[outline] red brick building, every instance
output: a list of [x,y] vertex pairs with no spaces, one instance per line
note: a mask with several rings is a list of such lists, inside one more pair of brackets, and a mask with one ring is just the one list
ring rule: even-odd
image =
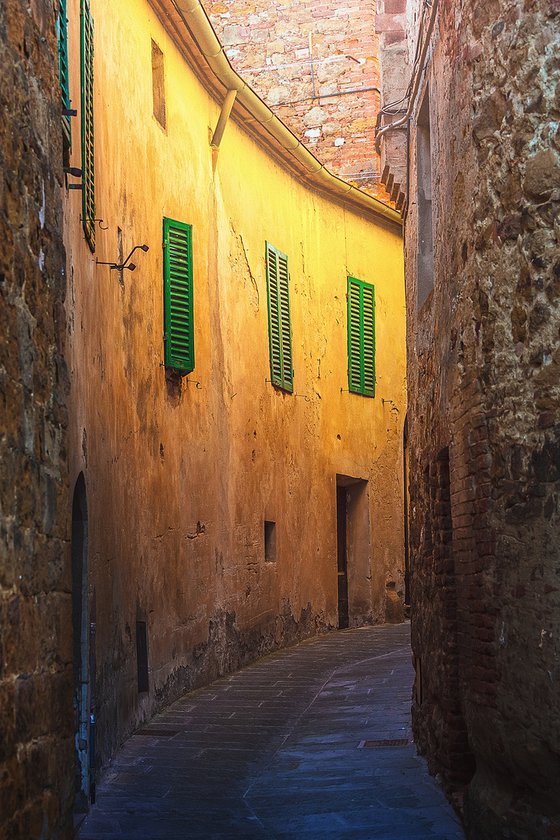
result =
[[[341,5],[337,0],[308,0],[295,4],[286,0],[273,4],[266,0],[242,3],[231,0],[208,0],[204,4],[231,63],[261,97],[326,167],[339,176],[380,197],[387,196],[381,182],[381,161],[375,150],[374,132],[382,98],[379,53],[380,45],[376,27],[376,4],[364,0],[349,0]],[[404,0],[385,0],[394,4]]]

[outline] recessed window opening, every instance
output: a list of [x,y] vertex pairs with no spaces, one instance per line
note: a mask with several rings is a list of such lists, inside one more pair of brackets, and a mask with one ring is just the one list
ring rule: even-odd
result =
[[276,552],[276,523],[271,521],[264,521],[264,539],[265,561],[271,563],[276,562],[277,555]]
[[432,290],[434,283],[434,263],[432,217],[432,177],[430,123],[430,100],[429,87],[424,95],[417,122],[416,151],[416,163],[418,210],[417,276],[417,308],[421,307]]
[[153,114],[162,127],[166,129],[166,113],[165,92],[164,69],[164,57],[162,52],[158,45],[152,39],[151,44],[152,76],[153,106]]

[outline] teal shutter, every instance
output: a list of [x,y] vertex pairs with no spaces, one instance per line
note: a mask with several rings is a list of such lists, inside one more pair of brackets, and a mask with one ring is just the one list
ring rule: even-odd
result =
[[59,5],[59,12],[57,18],[57,35],[59,70],[59,76],[61,92],[61,100],[63,112],[62,122],[65,142],[69,150],[71,143],[71,127],[69,114],[70,106],[69,81],[68,38],[67,4],[67,0],[60,0]]
[[183,374],[190,373],[194,368],[193,289],[192,250],[192,226],[164,217],[163,224],[164,313],[164,361],[166,366],[173,368]]
[[84,233],[90,249],[94,252],[95,246],[94,142],[93,61],[94,46],[93,41],[93,20],[90,13],[88,0],[81,0],[81,130],[82,152],[82,221]]
[[271,376],[272,383],[278,387],[289,392],[293,392],[292,352],[289,295],[289,283],[288,260],[287,256],[276,249],[267,242],[265,252],[268,300],[269,341]]
[[348,276],[348,367],[349,391],[371,397],[375,396],[375,325],[374,320],[375,308],[374,287],[369,284]]

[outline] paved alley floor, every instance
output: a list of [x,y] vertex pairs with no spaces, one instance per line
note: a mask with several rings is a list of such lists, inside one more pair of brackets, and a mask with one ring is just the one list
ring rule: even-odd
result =
[[[413,674],[409,644],[409,624],[336,632],[289,648],[182,698],[154,718],[126,743],[97,789],[97,802],[80,831],[80,840],[273,840],[430,840],[461,840],[465,837],[453,811],[415,751],[410,728],[410,699]],[[395,741],[395,745],[377,745],[378,741]]]

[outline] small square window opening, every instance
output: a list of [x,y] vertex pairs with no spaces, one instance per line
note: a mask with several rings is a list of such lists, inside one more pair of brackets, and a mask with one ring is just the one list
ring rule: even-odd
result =
[[271,521],[264,521],[264,547],[265,561],[271,563],[276,562],[276,523]]

